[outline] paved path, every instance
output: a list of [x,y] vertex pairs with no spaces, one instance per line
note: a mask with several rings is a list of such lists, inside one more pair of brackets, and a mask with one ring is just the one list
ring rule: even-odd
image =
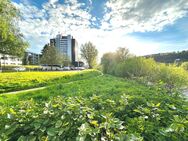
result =
[[38,88],[32,88],[30,89],[17,91],[4,93],[0,94],[1,95],[10,94],[14,94],[27,92],[41,90],[46,88],[48,87],[40,87]]

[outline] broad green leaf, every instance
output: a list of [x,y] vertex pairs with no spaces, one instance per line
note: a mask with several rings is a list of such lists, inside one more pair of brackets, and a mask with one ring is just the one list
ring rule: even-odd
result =
[[58,120],[55,125],[56,129],[57,128],[61,127],[62,123],[62,121],[60,120]]
[[34,123],[35,130],[38,130],[40,128],[41,124],[39,123]]
[[28,136],[27,139],[29,141],[36,141],[36,137],[34,136]]
[[26,141],[26,137],[22,136],[21,135],[18,139],[18,141]]
[[47,129],[47,134],[50,136],[55,136],[57,134],[57,130],[54,128],[51,128]]

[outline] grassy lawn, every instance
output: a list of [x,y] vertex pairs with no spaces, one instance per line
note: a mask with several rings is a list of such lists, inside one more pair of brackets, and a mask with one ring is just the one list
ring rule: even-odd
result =
[[145,86],[139,84],[134,81],[126,80],[123,79],[105,75],[106,76],[101,76],[82,80],[73,82],[74,83],[57,83],[48,87],[46,89],[33,92],[19,93],[21,94],[1,95],[0,98],[0,102],[3,103],[9,104],[14,103],[16,103],[21,100],[24,100],[33,98],[34,100],[41,101],[50,99],[50,97],[59,96],[57,95],[69,97],[70,96],[78,96],[89,97],[93,95],[98,95],[106,97],[114,97],[121,96],[122,94],[138,96],[142,96],[144,94],[151,95],[156,92]]
[[184,99],[179,96],[178,92],[171,94],[166,93],[164,89],[159,87],[147,86],[132,80],[124,79],[108,75],[99,76],[95,77],[91,77],[70,83],[58,83],[51,85],[46,89],[32,92],[0,96],[0,128],[1,133],[0,138],[4,139],[17,140],[18,138],[21,140],[55,140],[60,141],[66,138],[69,141],[80,140],[115,140],[119,141],[128,140],[146,141],[155,140],[165,141],[167,140],[176,141],[180,140],[185,141],[188,137],[188,111],[188,104]]
[[91,71],[92,73],[97,75],[97,72],[93,70],[86,70],[84,71],[74,71],[56,72],[24,72],[6,73],[0,73],[0,93],[12,91],[26,89],[30,88],[39,87],[43,86],[60,82],[68,82],[70,77],[71,80],[76,79],[81,79],[78,77],[82,75],[86,75],[90,74]]

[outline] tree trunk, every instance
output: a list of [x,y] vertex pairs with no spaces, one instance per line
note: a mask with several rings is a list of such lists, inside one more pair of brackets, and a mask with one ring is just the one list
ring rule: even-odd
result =
[[[5,55],[3,55],[4,63],[4,71],[6,69],[5,64]],[[3,72],[3,69],[2,70]]]
[[89,69],[92,69],[92,67],[93,66],[89,65]]
[[2,68],[1,59],[0,57],[0,72],[2,72]]

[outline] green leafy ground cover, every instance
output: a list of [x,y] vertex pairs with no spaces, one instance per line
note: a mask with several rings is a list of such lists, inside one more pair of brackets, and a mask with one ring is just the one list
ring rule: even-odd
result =
[[7,73],[0,73],[0,93],[18,90],[21,90],[31,88],[44,86],[49,85],[56,83],[62,83],[71,81],[78,80],[90,77],[93,75],[93,76],[101,74],[99,72],[92,70],[86,70],[84,71],[76,71],[58,72],[25,72]]
[[49,140],[62,141],[64,140],[69,141],[92,141],[106,141],[113,140],[122,141],[126,140],[131,141],[186,141],[188,137],[188,103],[179,95],[178,91],[168,92],[161,86],[148,86],[131,80],[119,78],[107,75],[91,78],[86,80],[76,81],[73,83],[61,84],[61,83],[51,86],[44,90],[15,95],[2,95],[0,98],[0,138],[3,140],[9,140],[13,141],[18,140],[23,141],[28,140],[39,141],[37,140],[45,141]]

